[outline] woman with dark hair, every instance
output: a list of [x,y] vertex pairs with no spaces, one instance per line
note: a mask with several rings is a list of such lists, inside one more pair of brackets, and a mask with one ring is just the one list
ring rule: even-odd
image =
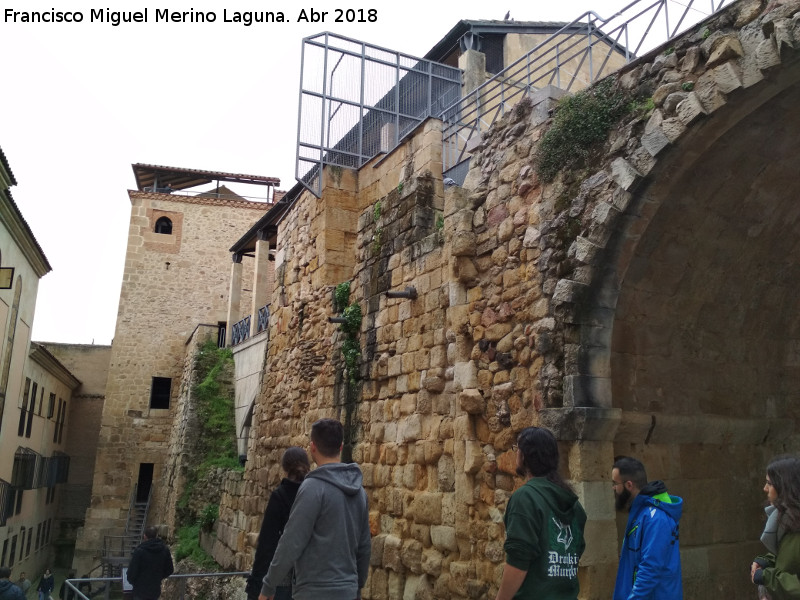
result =
[[[306,450],[298,447],[290,447],[283,453],[281,466],[286,475],[270,496],[264,515],[258,541],[251,574],[247,579],[246,592],[249,600],[257,600],[262,588],[262,581],[268,570],[283,530],[288,520],[290,511],[301,483],[310,470],[310,464]],[[275,600],[291,600],[291,572],[282,584],[276,589]]]
[[524,599],[535,598],[539,600],[576,600],[579,592],[578,563],[585,546],[583,532],[586,520],[586,514],[575,493],[558,472],[559,456],[557,440],[548,429],[537,427],[528,427],[519,434],[516,445],[512,448],[516,453],[518,474],[527,480],[509,499],[505,514],[506,539],[505,544],[506,562],[496,600]]
[[44,574],[43,574],[37,587],[38,596],[39,600],[48,600],[54,588],[54,577],[50,569],[46,567]]
[[766,480],[764,488],[769,504],[765,509],[767,521],[761,540],[769,552],[764,555],[756,557],[751,565],[751,581],[759,587],[759,598],[769,598],[773,600],[800,599],[800,458],[784,455],[773,459],[767,467]]

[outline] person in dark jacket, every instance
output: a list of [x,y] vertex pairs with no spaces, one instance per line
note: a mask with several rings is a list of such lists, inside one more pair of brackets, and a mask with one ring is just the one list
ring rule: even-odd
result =
[[[251,573],[247,580],[246,591],[249,600],[257,600],[262,586],[262,581],[268,570],[284,528],[289,518],[290,511],[300,485],[310,469],[310,464],[306,450],[298,447],[290,447],[283,453],[281,465],[286,476],[271,494],[264,514]],[[275,600],[291,600],[291,572],[281,585],[276,588]]]
[[25,595],[19,587],[10,581],[11,569],[4,566],[0,568],[0,600],[25,600]]
[[514,492],[509,500],[504,517],[506,536],[504,546],[506,560],[496,600],[524,599],[536,598],[540,600],[577,600],[579,591],[578,562],[585,548],[584,531],[587,516],[574,491],[558,472],[559,456],[557,440],[547,428],[527,427],[519,433],[516,450],[517,474],[526,478],[526,483]]
[[162,580],[170,576],[174,570],[173,562],[169,549],[157,535],[157,528],[150,526],[144,530],[144,540],[134,551],[127,572],[127,580],[132,585],[134,600],[155,600],[160,597]]
[[288,521],[262,585],[260,600],[271,599],[289,572],[294,568],[295,576],[292,592],[293,600],[353,600],[359,597],[368,575],[371,544],[367,496],[362,484],[362,474],[358,465],[340,463],[344,432],[342,424],[334,419],[320,419],[311,426],[309,453],[318,467],[309,473],[300,487]]
[[62,582],[59,592],[59,600],[75,600],[75,591],[71,587],[67,586],[66,579],[75,579],[75,571],[69,571],[67,577],[64,582]]
[[39,600],[48,600],[54,589],[54,577],[50,569],[47,568],[41,578],[37,588],[38,596]]

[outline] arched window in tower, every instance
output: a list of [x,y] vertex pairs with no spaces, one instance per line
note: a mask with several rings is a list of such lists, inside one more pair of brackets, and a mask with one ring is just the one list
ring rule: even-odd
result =
[[162,216],[156,221],[155,228],[155,233],[170,235],[172,232],[172,223],[170,219],[166,217]]

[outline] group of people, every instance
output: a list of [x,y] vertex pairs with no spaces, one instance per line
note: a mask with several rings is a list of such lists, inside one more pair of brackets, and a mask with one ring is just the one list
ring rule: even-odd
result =
[[[10,582],[11,571],[10,567],[2,566],[0,570],[0,600],[26,600],[28,591],[31,587],[31,581],[27,579],[25,572],[21,572],[19,579],[15,582]],[[51,570],[46,568],[40,579],[36,589],[38,600],[51,600],[55,585],[55,579]],[[65,580],[60,587],[59,596],[60,600],[72,600],[76,597],[73,590],[68,587]],[[91,585],[87,582],[80,585],[80,589],[85,593],[91,589]],[[75,571],[69,571],[67,579],[75,579]]]
[[[355,600],[367,579],[371,548],[371,537],[367,498],[359,466],[340,462],[344,433],[341,422],[322,418],[311,427],[309,452],[317,467],[312,472],[306,450],[293,446],[284,453],[281,464],[286,476],[270,496],[260,531],[254,562],[245,590],[249,600]],[[570,600],[579,597],[578,564],[585,547],[584,532],[587,516],[575,492],[559,473],[559,452],[556,437],[546,428],[529,427],[521,431],[514,446],[517,473],[527,481],[510,497],[504,517],[506,562],[496,599]],[[618,457],[610,470],[616,510],[629,512],[623,540],[613,600],[679,600],[683,598],[679,544],[679,526],[683,505],[682,498],[669,494],[663,481],[648,481],[644,464],[632,457]],[[761,538],[767,552],[753,560],[749,574],[761,600],[800,599],[800,458],[780,455],[768,464],[764,489],[768,500],[766,525]],[[127,574],[135,600],[156,600],[160,594],[162,580],[174,572],[171,554],[154,527],[146,528],[143,541],[134,552]],[[11,570],[0,566],[0,600],[24,600],[24,592],[9,580]],[[55,583],[48,568],[38,586],[39,600],[48,600]]]
[[[526,478],[526,483],[511,495],[505,514],[506,540],[504,546],[506,561],[496,600],[526,599],[557,600],[577,599],[579,590],[578,564],[585,547],[584,532],[586,514],[574,491],[558,472],[559,456],[557,440],[546,428],[528,427],[521,432],[513,449],[516,453],[517,474]],[[683,598],[679,545],[679,525],[682,509],[682,499],[668,494],[666,487],[662,481],[648,482],[644,465],[632,457],[619,457],[613,464],[611,473],[616,510],[629,512],[612,600],[678,600]]]
[[[269,498],[260,532],[253,567],[246,586],[248,600],[352,600],[359,597],[367,576],[370,551],[370,530],[366,497],[359,467],[339,462],[343,438],[342,424],[333,419],[322,419],[312,425],[310,454],[317,467],[312,472],[306,451],[295,446],[286,450],[281,463],[286,476]],[[584,532],[587,516],[572,487],[560,476],[557,438],[546,428],[529,427],[520,432],[512,449],[516,454],[517,474],[527,479],[510,497],[504,516],[506,560],[496,599],[577,600],[579,590],[578,564],[585,547]],[[610,472],[616,510],[628,513],[612,600],[679,600],[683,598],[679,538],[683,499],[669,493],[663,481],[649,481],[643,463],[633,457],[617,457]],[[784,456],[772,460],[766,469],[767,523],[761,539],[768,552],[754,559],[749,574],[761,600],[800,599],[800,458]]]

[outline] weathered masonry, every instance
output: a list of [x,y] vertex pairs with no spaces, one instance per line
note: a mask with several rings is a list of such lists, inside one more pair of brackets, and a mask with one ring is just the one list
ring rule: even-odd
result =
[[[184,428],[184,403],[189,382],[186,376],[195,346],[210,335],[224,339],[229,287],[230,244],[257,221],[269,205],[263,196],[256,201],[241,197],[222,185],[226,182],[258,184],[269,193],[278,180],[267,177],[138,164],[132,165],[138,189],[127,192],[131,202],[130,227],[116,328],[111,352],[92,488],[92,497],[83,529],[79,532],[73,566],[79,572],[88,572],[103,563],[108,574],[127,562],[129,550],[141,537],[137,513],[144,510],[148,523],[168,526],[172,535],[177,492],[182,490],[185,472],[180,463],[188,451]],[[195,188],[214,182],[217,186],[202,192]],[[244,292],[246,303],[252,294]]]
[[[588,510],[587,551],[581,563],[582,598],[608,598],[618,555],[618,525],[607,480],[614,455],[633,453],[687,502],[681,538],[687,598],[749,598],[754,594],[744,566],[759,549],[763,469],[771,454],[797,449],[796,397],[800,375],[796,244],[798,223],[796,163],[798,136],[800,2],[739,2],[686,35],[645,56],[613,76],[610,90],[653,102],[620,118],[602,150],[584,167],[543,182],[533,163],[553,105],[544,94],[520,104],[482,137],[463,187],[442,187],[441,123],[429,118],[400,146],[355,170],[325,167],[320,200],[297,188],[289,193],[269,235],[276,248],[275,286],[271,294],[269,340],[261,388],[253,412],[245,476],[229,478],[217,528],[216,557],[225,565],[248,569],[268,487],[279,481],[278,457],[286,446],[305,443],[311,422],[335,414],[348,424],[349,450],[362,467],[371,504],[374,547],[366,598],[488,598],[495,594],[503,564],[503,508],[516,484],[510,447],[519,429],[536,423],[552,427],[562,441],[564,467]],[[357,336],[361,354],[356,370],[339,353],[347,334],[328,320],[342,313],[333,303],[334,287],[350,282],[349,304],[357,303],[364,315]]]

